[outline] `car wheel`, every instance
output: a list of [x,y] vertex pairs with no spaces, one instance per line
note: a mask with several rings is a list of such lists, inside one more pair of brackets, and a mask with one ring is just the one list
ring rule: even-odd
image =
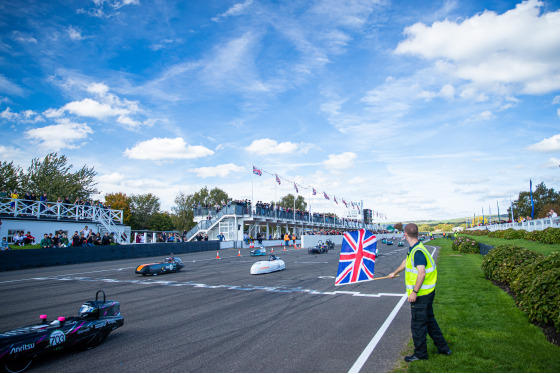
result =
[[28,359],[30,360],[11,360],[5,363],[4,365],[4,369],[8,372],[15,373],[19,373],[24,371],[31,365],[32,361],[32,359]]

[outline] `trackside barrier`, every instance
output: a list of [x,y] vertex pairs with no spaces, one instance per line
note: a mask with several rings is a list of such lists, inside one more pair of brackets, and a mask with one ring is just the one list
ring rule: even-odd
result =
[[88,247],[73,247],[50,249],[32,249],[4,251],[0,252],[0,271],[53,266],[70,264],[85,263],[157,256],[167,256],[171,253],[180,254],[207,251],[216,251],[220,249],[218,241],[204,241],[200,242],[165,243],[143,244],[117,245]]

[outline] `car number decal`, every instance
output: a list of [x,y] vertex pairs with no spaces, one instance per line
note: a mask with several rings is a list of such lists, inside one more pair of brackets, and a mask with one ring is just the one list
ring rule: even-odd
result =
[[50,345],[53,346],[55,346],[64,343],[66,339],[66,337],[63,331],[59,330],[55,330],[50,336]]

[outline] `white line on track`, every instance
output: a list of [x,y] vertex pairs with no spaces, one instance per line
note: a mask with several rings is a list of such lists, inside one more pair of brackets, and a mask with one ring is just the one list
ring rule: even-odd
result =
[[63,277],[68,276],[85,274],[98,273],[112,271],[121,271],[136,268],[136,266],[132,266],[134,267],[127,267],[115,269],[110,269],[91,271],[75,273],[68,274],[64,274],[48,277],[41,277],[39,278],[37,277],[20,279],[4,281],[0,281],[0,284],[7,283],[11,283],[25,281],[41,279],[54,279],[51,277]]
[[[356,361],[350,369],[348,373],[358,373],[361,369],[381,339],[401,308],[404,303],[408,298],[406,293],[397,296],[402,296],[400,300],[372,339],[368,344]],[[433,258],[436,248],[437,247],[429,246],[433,248],[431,255]]]

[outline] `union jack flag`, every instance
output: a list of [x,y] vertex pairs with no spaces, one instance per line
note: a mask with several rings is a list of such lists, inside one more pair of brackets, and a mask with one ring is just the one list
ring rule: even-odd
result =
[[280,186],[281,182],[279,177],[277,176],[279,175],[274,175],[276,176],[276,181]]
[[342,200],[343,203],[347,208],[348,206],[347,202],[343,199]]
[[336,196],[334,196],[334,201],[337,205],[338,203],[336,199]]
[[253,167],[253,174],[255,174],[259,176],[262,176],[262,170],[259,169],[254,166]]
[[324,192],[324,195],[325,199],[330,200],[329,196]]
[[338,270],[334,285],[336,286],[373,280],[375,262],[377,254],[377,240],[375,235],[363,228],[358,231],[347,232],[344,236],[340,254]]
[[317,195],[317,192],[315,188],[312,188],[312,191],[313,195]]
[[294,183],[294,187],[296,191],[296,193],[299,193],[299,191],[297,187],[296,183]]

